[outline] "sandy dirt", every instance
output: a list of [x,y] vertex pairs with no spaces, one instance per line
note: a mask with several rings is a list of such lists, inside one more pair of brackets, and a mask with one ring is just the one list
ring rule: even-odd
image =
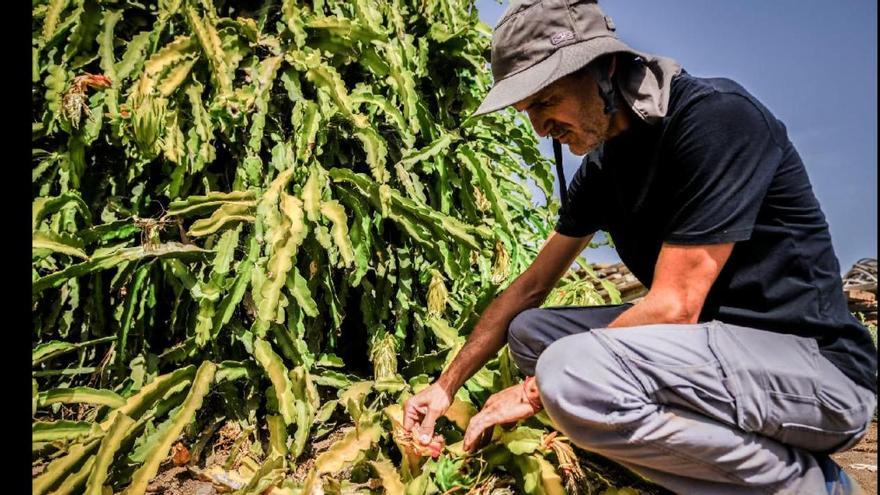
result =
[[874,495],[878,494],[877,465],[877,424],[874,420],[864,438],[852,450],[832,455],[833,459],[844,468],[846,472],[860,484],[867,494]]
[[218,490],[210,483],[194,479],[185,466],[172,466],[160,471],[156,477],[151,481],[146,490],[148,494],[155,495],[216,495]]

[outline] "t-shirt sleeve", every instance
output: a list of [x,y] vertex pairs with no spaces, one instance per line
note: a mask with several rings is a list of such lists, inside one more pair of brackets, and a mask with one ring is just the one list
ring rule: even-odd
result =
[[782,157],[782,150],[773,137],[773,130],[765,115],[752,101],[741,95],[730,93],[716,93],[700,100],[684,112],[668,142],[672,158],[668,162],[673,180],[670,190],[670,219],[664,231],[664,241],[673,244],[714,244],[748,240],[751,236],[759,210]]
[[598,166],[588,156],[574,175],[567,188],[567,203],[560,208],[558,220],[555,227],[555,231],[563,235],[571,237],[584,237],[592,234],[601,229],[600,209],[596,207],[602,204],[597,185],[599,179],[598,175],[600,171]]

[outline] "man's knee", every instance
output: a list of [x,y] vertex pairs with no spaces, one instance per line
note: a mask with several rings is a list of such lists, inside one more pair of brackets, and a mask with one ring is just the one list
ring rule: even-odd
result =
[[536,326],[540,309],[534,308],[527,309],[517,314],[509,323],[507,336],[508,344],[513,352],[518,353],[521,351],[528,351],[527,345],[533,337],[534,330]]
[[568,428],[601,428],[620,427],[622,423],[636,421],[642,416],[641,411],[648,402],[639,384],[620,364],[617,358],[603,345],[594,333],[586,333],[563,338],[550,345],[539,357],[536,367],[536,377],[542,401],[548,413],[562,431],[568,434]]
[[539,327],[543,309],[534,308],[522,311],[512,319],[508,327],[507,340],[509,349],[519,368],[528,375],[534,374],[534,365],[543,348],[550,343],[541,342]]

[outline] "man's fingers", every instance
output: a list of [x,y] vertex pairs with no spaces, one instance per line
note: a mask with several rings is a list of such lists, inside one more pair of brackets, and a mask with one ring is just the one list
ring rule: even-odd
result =
[[474,451],[478,445],[487,428],[487,426],[481,417],[476,416],[471,419],[463,440],[463,447],[465,451],[470,452]]
[[404,418],[403,427],[406,432],[410,431],[415,422],[415,418],[412,417],[408,411],[404,413]]
[[414,422],[413,414],[414,412],[411,403],[411,398],[405,402],[404,406],[404,410],[403,427],[405,431],[410,431]]
[[491,418],[492,416],[490,412],[484,408],[472,418],[465,433],[463,446],[466,451],[471,452],[479,448],[487,432],[491,433],[491,429],[495,422]]
[[405,431],[409,432],[423,416],[426,410],[424,406],[419,405],[414,401],[415,397],[414,397],[407,400],[404,405],[404,421],[403,426]]
[[450,399],[438,386],[432,386],[407,400],[404,404],[403,428],[411,434],[423,445],[429,445],[432,440],[436,421],[448,408]]

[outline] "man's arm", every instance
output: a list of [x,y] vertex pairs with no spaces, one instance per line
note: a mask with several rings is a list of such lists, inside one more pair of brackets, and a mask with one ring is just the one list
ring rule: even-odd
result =
[[485,310],[462,348],[447,369],[435,383],[407,401],[404,408],[404,428],[408,431],[418,425],[419,439],[430,441],[436,419],[445,412],[458,388],[500,350],[505,343],[508,325],[515,315],[526,309],[539,306],[589,242],[593,235],[579,238],[569,237],[553,232],[548,238],[530,267],[514,280]]
[[[658,257],[651,289],[645,299],[620,315],[609,327],[621,327],[663,323],[696,323],[707,295],[732,251],[733,243],[692,246],[664,244]],[[536,382],[532,380],[525,386],[515,385],[499,392],[489,398],[480,412],[472,418],[465,433],[463,446],[466,451],[471,451],[478,447],[480,440],[494,425],[514,422],[534,414],[540,407],[540,397]]]
[[548,238],[533,263],[505,290],[486,308],[461,350],[447,369],[436,382],[450,394],[454,394],[468,378],[474,374],[500,350],[506,341],[507,329],[511,320],[523,310],[539,306],[589,242],[592,237],[576,238],[569,237],[553,232]]
[[610,327],[626,327],[651,324],[669,323],[690,324],[697,322],[707,295],[732,251],[734,243],[704,245],[683,245],[663,244],[656,263],[654,277],[651,288],[644,299],[623,313],[608,326]]

